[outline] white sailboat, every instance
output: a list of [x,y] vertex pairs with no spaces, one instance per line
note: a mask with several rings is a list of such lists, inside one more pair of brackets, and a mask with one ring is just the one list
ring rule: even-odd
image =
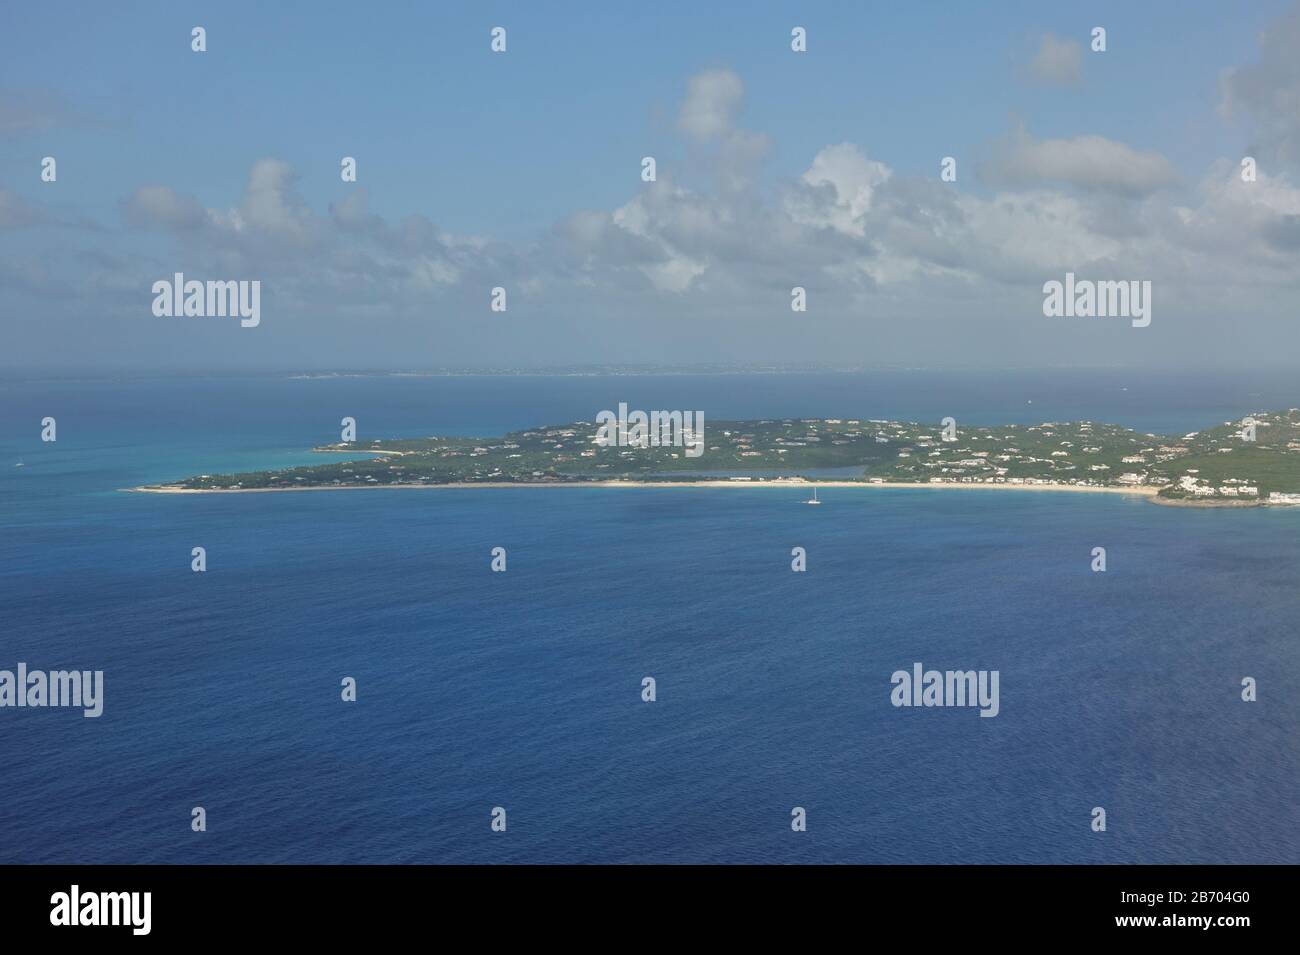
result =
[[813,495],[811,499],[807,500],[802,503],[813,505],[818,505],[823,502],[819,501],[817,497],[817,490],[815,486],[813,489]]

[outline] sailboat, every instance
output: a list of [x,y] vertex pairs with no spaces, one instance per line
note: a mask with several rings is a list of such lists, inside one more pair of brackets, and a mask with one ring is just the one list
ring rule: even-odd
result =
[[14,467],[16,468],[20,468],[25,467],[25,463],[21,460],[15,464]]
[[819,501],[817,497],[817,490],[815,486],[813,489],[813,495],[811,499],[807,500],[802,503],[813,505],[818,505],[823,502]]

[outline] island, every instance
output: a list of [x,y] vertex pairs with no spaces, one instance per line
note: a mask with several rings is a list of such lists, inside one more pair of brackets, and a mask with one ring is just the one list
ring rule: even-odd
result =
[[1117,425],[1085,421],[971,427],[951,421],[924,423],[865,418],[793,418],[707,422],[692,453],[679,444],[627,443],[625,433],[612,441],[597,422],[583,421],[511,432],[499,437],[434,436],[323,445],[315,452],[349,454],[348,458],[312,466],[234,474],[204,474],[132,490],[169,493],[416,487],[771,485],[805,484],[904,487],[955,487],[1123,492],[1144,495],[1160,503],[1201,506],[1300,505],[1300,409],[1257,413],[1185,434],[1150,434]]

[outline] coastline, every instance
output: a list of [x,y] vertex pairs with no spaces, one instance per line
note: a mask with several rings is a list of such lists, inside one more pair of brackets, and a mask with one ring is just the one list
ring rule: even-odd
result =
[[434,484],[369,484],[260,488],[186,488],[163,485],[149,485],[123,489],[128,492],[170,494],[290,493],[316,491],[382,490],[403,490],[541,488],[756,488],[760,487],[799,488],[839,488],[1015,491],[1120,494],[1154,499],[1159,489],[1151,487],[1105,487],[1062,484],[998,484],[842,481],[811,481],[800,479],[775,479],[759,481],[713,480],[693,481],[615,481],[495,482],[469,482]]
[[402,456],[416,453],[411,451],[391,450],[378,450],[362,448],[353,448],[325,446],[311,448],[312,453],[370,454],[380,456]]
[[1264,500],[1199,500],[1192,498],[1153,498],[1154,502],[1165,506],[1203,508],[1240,508],[1286,506],[1290,505],[1271,504]]

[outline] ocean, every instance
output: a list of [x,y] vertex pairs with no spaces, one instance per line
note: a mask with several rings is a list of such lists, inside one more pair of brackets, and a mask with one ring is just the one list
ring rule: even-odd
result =
[[[707,420],[788,416],[889,417],[982,424],[1087,418],[1156,431],[1182,431],[1300,402],[1300,379],[1262,374],[1246,379],[1070,372],[973,375],[898,371],[885,373],[716,376],[203,378],[0,381],[0,668],[103,670],[104,715],[88,720],[76,709],[0,708],[0,863],[570,863],[1298,863],[1300,852],[1300,509],[1172,509],[1122,495],[825,488],[815,509],[796,488],[367,490],[295,494],[147,495],[121,489],[196,474],[315,462],[310,446],[337,439],[342,416],[356,417],[360,438],[476,433],[584,419],[626,400],[631,407],[703,410]],[[893,707],[891,673],[928,668],[999,671],[1000,709]],[[508,571],[490,571],[491,548],[507,548]],[[207,572],[190,572],[192,547],[207,549]],[[57,442],[40,442],[43,417],[57,418]],[[791,572],[791,548],[807,550],[807,572]],[[1258,702],[1242,702],[1242,677],[1257,680]],[[1095,546],[1107,548],[1107,572],[1089,569]],[[342,678],[356,679],[357,702],[340,700]],[[492,831],[493,808],[506,809],[507,831]],[[207,831],[191,831],[192,808],[202,806]],[[793,808],[806,810],[807,831],[791,830]],[[1106,832],[1092,831],[1094,807],[1106,809]],[[656,701],[642,702],[643,678],[654,677]]]

